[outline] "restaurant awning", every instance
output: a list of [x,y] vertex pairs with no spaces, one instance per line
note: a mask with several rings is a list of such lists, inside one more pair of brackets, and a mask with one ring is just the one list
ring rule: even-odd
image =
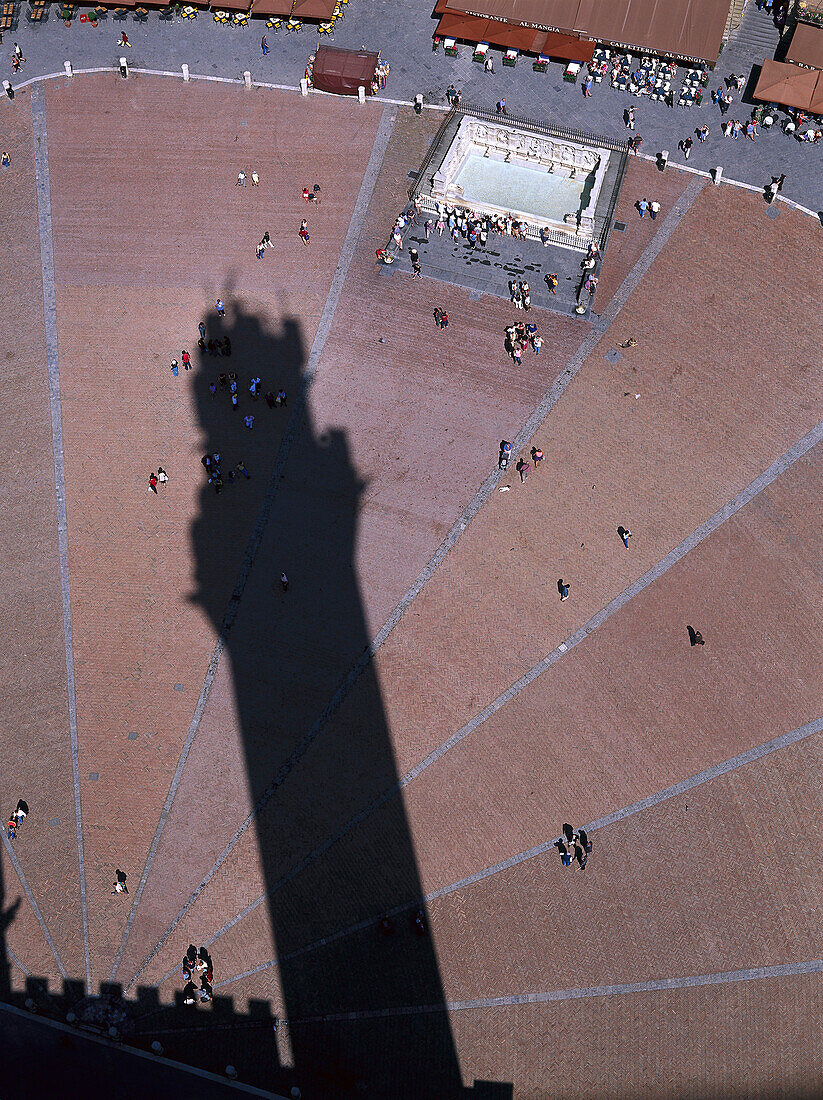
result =
[[581,34],[620,46],[637,46],[659,54],[713,62],[717,60],[728,15],[728,7],[717,0],[581,0],[575,27]]
[[629,49],[633,47],[664,55],[675,56],[688,60],[715,62],[718,56],[728,14],[725,0],[449,0],[449,8],[477,16],[503,20],[510,24],[525,24],[548,31],[580,35]]
[[459,10],[476,15],[504,21],[510,25],[529,24],[534,28],[546,31],[558,30],[573,31],[580,0],[450,0],[449,7],[453,10]]
[[460,12],[447,11],[441,17],[435,33],[441,37],[450,37],[461,41],[475,43],[490,40],[485,36],[491,21],[486,18],[470,16]]
[[292,0],[254,0],[252,14],[259,15],[286,17],[290,16],[292,5]]
[[811,104],[814,98],[818,81],[821,75],[818,71],[765,59],[752,98],[767,102],[804,109],[811,109]]
[[539,53],[551,57],[569,61],[576,61],[582,64],[588,63],[592,58],[596,44],[592,41],[582,40],[574,36],[566,35],[555,32],[548,32],[545,37],[545,42],[540,46]]
[[785,56],[785,61],[814,69],[823,70],[823,28],[803,23],[796,23],[791,41]]
[[332,19],[337,0],[294,0],[291,14],[294,19],[307,19],[325,21]]
[[814,91],[810,99],[809,108],[810,112],[819,115],[823,115],[823,72],[819,72],[818,79]]
[[312,82],[315,88],[341,95],[357,95],[359,86],[364,86],[367,95],[371,95],[371,85],[379,59],[379,54],[375,52],[349,50],[325,46],[318,46],[312,72]]

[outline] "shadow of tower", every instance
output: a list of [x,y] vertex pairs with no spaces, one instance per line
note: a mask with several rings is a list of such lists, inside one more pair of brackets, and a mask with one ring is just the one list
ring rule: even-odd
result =
[[[348,699],[345,745],[331,729],[323,729],[259,814],[256,824],[293,1064],[267,1086],[283,1090],[296,1081],[306,1094],[343,1100],[348,1095],[447,1100],[464,1095],[433,942],[413,926],[414,905],[422,891],[402,799],[395,796],[293,874],[294,865],[333,836],[347,820],[393,786],[398,777],[377,677],[369,664]],[[345,432],[334,430],[317,437],[308,404],[293,436],[291,454],[282,471],[241,608],[227,632],[223,661],[229,658],[252,802],[259,800],[327,703],[338,682],[369,644],[355,561],[358,508],[364,486],[352,464]],[[197,574],[196,599],[218,631],[224,627],[230,583],[256,518],[247,504],[252,482],[228,483],[228,471],[241,457],[255,479],[268,479],[268,470],[256,470],[246,452],[261,443],[259,433],[279,431],[305,385],[303,344],[298,323],[286,317],[275,334],[235,301],[225,317],[209,316],[206,339],[231,337],[231,359],[202,352],[193,383],[205,452],[221,454],[222,493],[204,483],[192,536]],[[263,392],[285,389],[290,407],[270,410],[262,397],[253,403],[247,384],[259,374]],[[239,409],[233,412],[227,391],[210,392],[209,384],[231,369],[238,374]],[[394,918],[392,934],[383,933],[373,920],[400,906],[412,907]],[[323,945],[301,950],[361,922],[364,927]],[[427,1011],[403,1015],[392,1010],[424,1005]],[[246,413],[256,416],[252,435],[243,425]],[[281,590],[280,571],[289,575],[289,591]],[[211,948],[219,969],[220,939]],[[265,456],[270,469],[275,447]]]
[[11,905],[5,906],[5,888],[3,875],[2,862],[0,862],[0,1001],[10,1001],[11,994],[10,966],[6,941],[6,934],[8,927],[12,922],[21,903],[22,899],[19,895]]

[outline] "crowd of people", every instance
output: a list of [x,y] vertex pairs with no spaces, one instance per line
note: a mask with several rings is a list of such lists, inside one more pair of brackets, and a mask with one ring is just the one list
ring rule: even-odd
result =
[[[440,205],[437,211],[437,217],[428,217],[422,225],[427,241],[436,233],[441,236],[447,231],[455,243],[462,240],[473,248],[486,245],[491,234],[511,237],[522,240],[527,238],[528,223],[510,216],[494,215],[471,210]],[[399,251],[403,250],[403,232],[408,227],[419,225],[423,217],[420,199],[416,196],[411,206],[398,216],[392,229],[392,240]]]
[[29,811],[28,804],[20,798],[15,809],[9,818],[7,826],[7,837],[9,841],[16,839],[19,828]]
[[[188,1005],[210,1002],[213,997],[213,966],[212,959],[206,948],[202,946],[198,950],[194,944],[190,944],[182,962],[182,976],[185,984],[183,991],[183,1004]],[[199,979],[199,987],[195,985],[195,979]]]
[[[535,355],[539,355],[543,344],[542,338],[538,332],[536,324],[521,322],[506,327],[505,346],[507,352],[511,357],[515,365],[521,365],[523,352],[530,346]],[[529,284],[524,284],[527,289]]]
[[581,828],[575,831],[570,824],[564,823],[562,829],[563,835],[556,840],[553,846],[558,850],[563,866],[569,867],[575,862],[580,870],[584,870],[593,847],[593,843],[589,838],[585,829]]

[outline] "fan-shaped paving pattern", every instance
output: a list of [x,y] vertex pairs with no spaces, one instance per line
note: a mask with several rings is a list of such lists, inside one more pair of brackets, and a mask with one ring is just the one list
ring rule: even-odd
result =
[[[372,261],[436,126],[429,118],[330,100],[97,77],[45,90],[69,539],[69,567],[92,985],[113,974],[162,1016],[181,984],[175,968],[188,942],[210,942],[219,994],[289,1020],[277,1043],[168,1041],[177,1057],[242,1059],[244,1077],[283,1085],[296,1078],[338,1097],[364,1079],[386,1095],[457,1096],[458,1080],[512,1082],[517,1096],[755,1095],[814,1086],[820,1075],[814,1044],[804,1044],[800,1000],[819,1000],[819,975],[790,970],[817,958],[820,743],[815,733],[598,829],[586,874],[562,869],[554,851],[511,859],[552,839],[563,820],[594,821],[819,717],[818,450],[813,447],[701,542],[692,534],[821,422],[815,314],[823,289],[812,226],[797,213],[765,221],[754,197],[729,188],[704,188],[535,437],[547,459],[524,485],[490,496],[340,703],[319,722],[337,687],[429,560],[487,474],[501,436],[513,437],[590,332],[589,323],[535,312],[549,352],[515,370],[502,353],[507,304],[379,270]],[[7,738],[6,797],[25,790],[39,810],[14,852],[68,976],[84,977],[53,476],[33,151],[25,110],[16,115],[19,194],[0,200],[18,246],[17,285],[29,293],[8,296],[23,371],[2,383],[18,418],[10,420],[12,515],[31,565],[26,591],[9,584],[9,668],[24,672],[29,714],[13,690],[3,696],[9,726],[33,726],[24,746]],[[305,370],[318,371],[301,423],[258,406],[252,434],[207,393],[218,367],[207,355],[189,376],[167,371],[219,292],[231,307],[215,329],[232,334],[237,368],[288,386],[293,408]],[[27,897],[6,932],[7,944],[29,973],[56,980],[60,969]],[[200,453],[219,446],[255,473],[217,498],[201,490]],[[609,619],[476,724],[472,719],[623,592]],[[661,227],[645,224],[611,255],[610,294]],[[681,545],[686,555],[635,595],[629,586]],[[160,460],[173,477],[161,498],[147,497],[145,475]],[[649,165],[631,163],[620,208],[649,183]],[[414,935],[409,912],[428,892],[428,936]],[[130,897],[109,895],[115,864],[129,869]],[[232,589],[241,595],[240,609],[213,656]],[[299,190],[321,178],[323,205],[308,211]],[[276,250],[258,265],[252,245],[268,227]],[[233,188],[238,168],[260,171],[261,189]],[[250,574],[243,558],[256,522],[265,521]],[[9,859],[3,861],[5,908],[19,891]],[[437,334],[430,313],[438,303],[451,311],[451,329]],[[611,366],[604,352],[632,335],[639,341]],[[304,249],[295,228],[310,212],[313,244]],[[769,301],[768,323],[753,323],[750,301]],[[685,623],[704,631],[706,647],[689,649]],[[685,176],[665,175],[668,200],[684,191]],[[391,910],[396,932],[382,937],[373,921]],[[628,554],[615,533],[621,522],[635,531]],[[559,604],[556,577],[572,582],[572,599]],[[275,579],[286,565],[293,584],[280,594]],[[293,1060],[295,1078],[279,1077],[278,1060]],[[564,999],[517,1005],[524,993]],[[723,1048],[716,1013],[731,1021]],[[42,221],[44,150],[38,153]]]

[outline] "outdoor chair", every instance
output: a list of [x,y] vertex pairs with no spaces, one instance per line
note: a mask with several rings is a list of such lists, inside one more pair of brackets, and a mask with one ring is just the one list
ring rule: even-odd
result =
[[0,4],[0,32],[16,30],[18,21],[17,14],[17,3],[7,2]]
[[31,4],[27,16],[27,20],[31,23],[42,23],[47,21],[49,4],[44,0],[35,0]]

